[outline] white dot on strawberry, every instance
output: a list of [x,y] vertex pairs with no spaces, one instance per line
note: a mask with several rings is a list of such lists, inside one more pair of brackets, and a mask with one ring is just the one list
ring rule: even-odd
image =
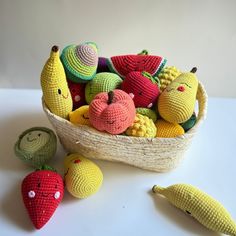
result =
[[129,96],[133,99],[134,98],[134,94],[133,93],[129,93]]
[[34,194],[36,193],[32,190],[28,192],[28,197],[30,198],[34,198],[36,194]]
[[150,103],[147,107],[147,108],[151,108],[153,105],[153,103]]
[[54,195],[54,196],[55,199],[59,199],[60,195],[60,192],[58,190]]
[[76,102],[80,101],[81,97],[78,95],[77,94],[74,98],[74,99]]

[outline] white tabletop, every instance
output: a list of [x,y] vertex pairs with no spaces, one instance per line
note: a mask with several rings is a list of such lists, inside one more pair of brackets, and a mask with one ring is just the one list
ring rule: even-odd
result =
[[[40,230],[35,230],[27,214],[23,204],[20,191],[21,181],[32,169],[26,166],[14,155],[13,146],[21,132],[28,128],[35,126],[44,126],[52,128],[41,107],[41,90],[16,90],[0,89],[0,106],[1,110],[0,121],[0,179],[1,183],[0,192],[0,234],[4,236],[9,235],[75,235],[85,236],[90,235],[156,235],[218,235],[205,228],[192,218],[171,205],[163,198],[153,195],[150,190],[154,184],[166,186],[178,183],[188,183],[196,186],[218,199],[229,211],[234,219],[236,219],[235,188],[236,170],[235,172],[236,160],[235,150],[236,144],[235,138],[236,130],[236,99],[225,99],[213,98],[209,99],[207,119],[203,123],[196,136],[182,163],[173,171],[162,174],[143,170],[123,164],[95,160],[100,167],[104,175],[104,182],[99,192],[89,198],[81,200],[72,197],[66,192],[62,202],[49,222]],[[63,172],[63,160],[65,153],[59,144],[58,151],[51,165],[57,168],[62,175]]]

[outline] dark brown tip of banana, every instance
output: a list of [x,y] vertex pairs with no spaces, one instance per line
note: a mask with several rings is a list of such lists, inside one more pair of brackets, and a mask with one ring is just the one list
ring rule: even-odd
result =
[[193,73],[195,73],[197,71],[197,67],[193,67],[190,72]]
[[59,49],[59,47],[55,45],[54,45],[51,50],[54,52],[57,52]]

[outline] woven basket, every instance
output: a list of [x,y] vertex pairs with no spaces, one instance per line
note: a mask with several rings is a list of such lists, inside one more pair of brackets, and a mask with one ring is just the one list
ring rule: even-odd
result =
[[112,135],[98,131],[91,127],[82,125],[76,126],[67,120],[57,116],[49,111],[44,102],[42,101],[43,108],[49,120],[55,129],[61,143],[66,150],[71,153],[77,152],[86,157],[104,160],[123,162],[140,168],[160,172],[166,172],[176,167],[183,158],[185,152],[189,146],[200,124],[206,118],[207,104],[207,95],[203,85],[199,82],[198,90],[197,94],[198,108],[197,122],[194,127],[183,135],[176,138],[146,138],[132,137],[121,135]]

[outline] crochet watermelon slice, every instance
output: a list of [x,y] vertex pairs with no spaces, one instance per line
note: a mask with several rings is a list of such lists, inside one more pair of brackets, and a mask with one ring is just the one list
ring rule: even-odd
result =
[[109,68],[112,72],[117,74],[123,78],[125,78],[128,73],[132,71],[138,71],[142,72],[144,71],[148,72],[153,76],[157,76],[162,69],[165,65],[167,60],[160,56],[148,55],[147,51],[144,50],[144,51],[137,55],[128,55],[114,56],[108,59],[107,60],[107,64]]

